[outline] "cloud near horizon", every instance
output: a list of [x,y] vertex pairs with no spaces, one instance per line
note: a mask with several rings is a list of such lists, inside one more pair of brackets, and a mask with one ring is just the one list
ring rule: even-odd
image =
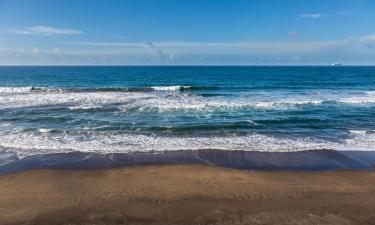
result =
[[337,14],[342,16],[345,15],[350,15],[355,13],[351,10],[340,10],[342,11],[338,11]]
[[145,46],[148,51],[151,58],[155,60],[172,61],[176,60],[175,59],[175,57],[174,53],[165,53],[162,49],[157,47],[154,43],[150,42],[147,42],[146,41]]
[[321,14],[319,13],[312,13],[308,14],[303,14],[299,15],[299,17],[304,18],[309,18],[316,19],[321,17]]
[[290,31],[289,33],[288,31],[288,36],[292,38],[294,38],[298,36],[298,33],[294,31]]
[[81,30],[74,29],[58,28],[53,27],[49,26],[30,26],[32,27],[27,27],[19,29],[13,29],[7,30],[8,33],[26,35],[35,35],[44,36],[63,35],[77,35],[83,33]]
[[334,61],[346,62],[364,64],[375,64],[375,34],[366,36],[324,41],[306,41],[294,40],[275,42],[188,42],[178,41],[148,42],[144,43],[138,42],[77,42],[71,43],[63,48],[56,48],[44,49],[35,47],[14,49],[10,48],[0,48],[0,64],[34,64],[41,65],[62,64],[71,65],[84,64],[89,65],[93,64],[114,65],[159,65],[190,64],[194,65],[217,64],[234,64],[247,65],[294,64],[298,65],[309,64],[319,64],[328,65]]

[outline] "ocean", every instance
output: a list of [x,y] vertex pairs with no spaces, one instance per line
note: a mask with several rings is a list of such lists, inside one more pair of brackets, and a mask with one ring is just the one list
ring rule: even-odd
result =
[[0,67],[0,164],[6,164],[30,155],[73,152],[116,153],[147,152],[157,152],[181,150],[235,150],[273,152],[292,152],[308,150],[368,151],[375,150],[375,67],[321,67],[317,66],[305,67],[297,67],[193,66],[117,67],[83,66],[49,67],[37,66],[35,67]]

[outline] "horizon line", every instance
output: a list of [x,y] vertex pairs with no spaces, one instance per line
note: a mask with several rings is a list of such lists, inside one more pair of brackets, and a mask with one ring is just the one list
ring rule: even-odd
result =
[[0,63],[0,67],[70,67],[93,67],[97,66],[104,67],[285,67],[301,67],[308,66],[315,67],[313,66],[320,67],[374,67],[375,64],[349,64],[345,65],[335,66],[328,64],[308,64],[302,65],[290,64],[280,65],[276,64],[262,65],[231,64],[222,65],[214,64],[203,64],[199,65],[191,64],[178,64],[174,65],[162,64],[157,64],[153,65],[147,64],[132,65],[110,64],[100,64],[96,65],[92,64],[61,64],[63,65],[55,64],[50,65],[46,64],[37,64],[33,65],[33,64],[27,65],[29,64],[11,65],[13,64],[5,65],[1,65]]

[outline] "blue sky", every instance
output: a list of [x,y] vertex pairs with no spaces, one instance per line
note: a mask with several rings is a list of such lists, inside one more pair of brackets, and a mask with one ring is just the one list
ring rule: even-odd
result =
[[245,0],[135,0],[89,0],[0,0],[0,65],[187,65],[327,65],[337,61],[350,65],[375,65],[375,1],[371,0]]

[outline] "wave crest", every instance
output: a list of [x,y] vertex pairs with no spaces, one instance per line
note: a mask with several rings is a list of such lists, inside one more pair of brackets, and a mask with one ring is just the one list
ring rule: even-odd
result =
[[160,91],[177,91],[183,89],[188,89],[192,86],[155,86],[151,87],[153,90]]
[[329,149],[334,150],[357,150],[361,151],[374,150],[375,142],[375,133],[358,134],[354,134],[349,138],[340,143],[310,138],[292,138],[269,136],[258,134],[250,134],[243,136],[223,136],[203,137],[199,136],[195,137],[155,136],[136,134],[96,133],[91,132],[86,134],[74,133],[58,135],[49,132],[42,135],[27,132],[25,133],[13,133],[0,135],[0,147],[9,149],[13,149],[23,154],[58,153],[76,151],[106,153],[115,153],[159,151],[190,150],[210,149],[225,150],[264,151],[275,152],[291,152],[309,150]]
[[30,91],[34,88],[32,87],[0,87],[0,93],[23,93],[32,92]]
[[35,87],[31,86],[27,87],[0,87],[0,93],[19,93],[42,92],[48,92],[46,93],[56,92],[60,93],[63,92],[67,93],[72,92],[72,93],[91,92],[139,92],[162,91],[173,91],[196,90],[216,90],[220,88],[216,86],[201,86],[179,85],[173,85],[171,86],[162,86],[140,87],[111,87],[89,88],[64,88],[42,87]]

